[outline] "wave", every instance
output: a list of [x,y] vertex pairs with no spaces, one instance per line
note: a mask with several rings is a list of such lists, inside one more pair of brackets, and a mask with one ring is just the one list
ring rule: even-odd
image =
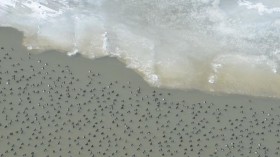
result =
[[0,26],[9,26],[24,32],[24,45],[29,49],[36,49],[42,52],[46,50],[53,49],[72,55],[79,53],[88,58],[96,58],[106,56],[117,57],[129,67],[134,69],[142,75],[146,81],[155,86],[186,89],[199,89],[197,90],[275,97],[280,97],[280,77],[279,73],[280,53],[280,0],[270,0],[263,2],[256,0],[234,0],[230,1],[224,0],[175,0],[171,1],[143,0],[139,1],[131,0],[64,0],[60,1],[52,0],[1,0],[0,7]]

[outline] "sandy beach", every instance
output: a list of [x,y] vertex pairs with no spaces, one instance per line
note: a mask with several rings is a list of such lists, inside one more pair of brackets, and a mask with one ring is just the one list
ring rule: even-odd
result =
[[115,58],[107,57],[91,60],[78,55],[70,57],[63,53],[55,51],[50,51],[39,54],[34,51],[29,52],[22,44],[23,34],[11,28],[1,28],[0,31],[0,157],[52,157],[56,156],[67,157],[97,157],[101,156],[112,157],[157,157],[161,156],[178,157],[186,156],[191,157],[222,157],[226,156],[233,157],[278,157],[280,153],[280,99],[228,94],[205,93],[192,90],[188,91],[150,87],[136,72],[128,68]]

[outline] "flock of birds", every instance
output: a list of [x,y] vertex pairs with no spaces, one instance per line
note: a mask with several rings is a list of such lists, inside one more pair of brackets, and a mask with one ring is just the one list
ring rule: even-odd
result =
[[93,157],[105,156],[110,157],[149,157],[162,156],[171,157],[175,156],[200,157],[210,156],[247,157],[265,157],[280,156],[280,106],[267,106],[264,111],[254,107],[254,104],[248,105],[239,104],[233,105],[211,103],[201,97],[202,102],[190,103],[186,100],[177,98],[173,93],[166,90],[139,87],[136,83],[120,80],[115,80],[113,76],[109,78],[101,73],[94,71],[94,67],[83,76],[73,69],[71,64],[66,62],[51,63],[41,55],[29,54],[18,55],[17,49],[6,47],[1,47],[0,52],[0,157],[34,157],[38,156],[43,157],[63,156],[72,157],[82,156]]

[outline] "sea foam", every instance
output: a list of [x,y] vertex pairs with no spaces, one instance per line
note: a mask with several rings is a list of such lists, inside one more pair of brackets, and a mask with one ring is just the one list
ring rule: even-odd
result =
[[170,1],[148,0],[84,0],[80,1],[76,0],[0,0],[0,26],[9,26],[24,32],[24,45],[30,49],[36,49],[42,52],[46,50],[53,49],[72,55],[79,53],[88,58],[96,58],[106,56],[116,57],[125,63],[129,68],[133,68],[143,76],[146,81],[155,86],[186,89],[194,89],[219,92],[280,97],[280,77],[279,73],[280,53],[280,0],[268,0],[264,2],[257,0],[174,0]]

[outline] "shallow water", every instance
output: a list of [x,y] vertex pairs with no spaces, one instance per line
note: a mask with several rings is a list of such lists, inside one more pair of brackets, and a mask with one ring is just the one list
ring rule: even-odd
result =
[[280,97],[280,78],[279,74],[280,46],[279,40],[280,36],[280,2],[276,0],[270,0],[263,2],[256,0],[235,0],[231,1],[221,0],[177,0],[169,1],[147,0],[140,1],[126,0],[105,0],[85,1],[67,0],[59,2],[52,0],[2,0],[0,4],[0,26],[10,26],[24,32],[25,37],[24,44],[27,48],[43,51],[53,49],[73,55],[79,53],[90,58],[106,56],[116,56],[129,67],[138,71],[151,85],[166,87],[188,89],[197,89],[207,91],[275,97]]

